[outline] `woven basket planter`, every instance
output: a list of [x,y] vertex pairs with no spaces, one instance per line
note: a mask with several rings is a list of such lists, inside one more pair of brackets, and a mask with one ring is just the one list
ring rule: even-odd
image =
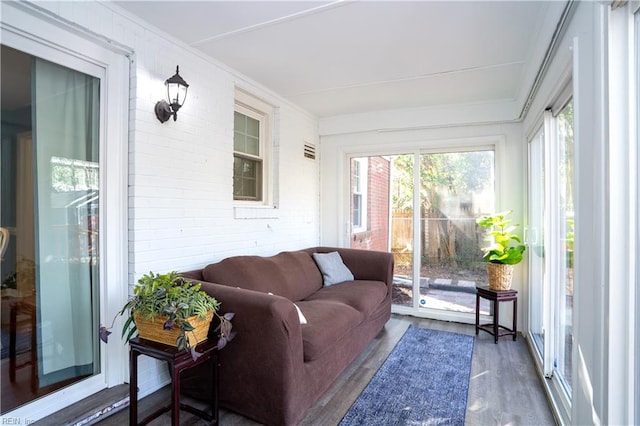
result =
[[[139,337],[172,346],[177,347],[176,339],[183,332],[176,323],[172,329],[164,329],[164,324],[167,319],[167,316],[157,316],[147,320],[140,315],[134,313],[134,320],[138,331]],[[210,324],[213,318],[213,312],[209,311],[204,319],[200,319],[195,315],[186,319],[195,329],[185,333],[190,346],[194,347],[207,339]]]
[[493,290],[507,290],[511,289],[514,266],[512,265],[501,264],[491,263],[487,263],[488,278],[489,284],[489,288]]

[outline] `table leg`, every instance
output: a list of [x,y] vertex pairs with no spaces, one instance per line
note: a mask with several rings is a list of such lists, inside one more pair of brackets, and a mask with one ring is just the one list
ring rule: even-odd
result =
[[517,333],[517,298],[513,300],[513,341],[516,341]]
[[480,297],[479,293],[476,293],[476,305],[475,324],[475,334],[478,335],[479,333],[480,309]]
[[219,417],[218,397],[219,393],[218,370],[218,366],[217,353],[213,353],[211,360],[212,364],[211,369],[213,389],[212,396],[212,414],[213,420],[212,425],[219,425]]
[[138,354],[135,349],[130,349],[130,367],[129,365],[130,373],[130,388],[129,425],[133,426],[137,425],[137,358]]
[[494,321],[493,325],[494,333],[494,343],[496,344],[498,343],[499,333],[499,316],[500,306],[498,301],[494,299],[493,303],[494,309]]
[[[10,326],[9,349],[9,370],[10,382],[15,382],[16,378],[16,370],[17,366],[16,359],[16,337],[17,329],[16,325],[17,319],[17,306],[12,304],[10,311]],[[31,348],[32,352],[37,348]]]
[[180,371],[174,367],[170,362],[169,364],[170,372],[172,380],[171,392],[172,402],[172,407],[171,411],[172,417],[172,426],[179,426],[180,424],[179,418],[180,414],[180,389],[181,385],[180,380]]

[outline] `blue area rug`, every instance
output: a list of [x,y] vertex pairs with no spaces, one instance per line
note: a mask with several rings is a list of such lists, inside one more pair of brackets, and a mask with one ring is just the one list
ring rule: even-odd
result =
[[474,340],[473,336],[459,334],[410,326],[378,371],[342,419],[340,426],[361,425],[464,425]]

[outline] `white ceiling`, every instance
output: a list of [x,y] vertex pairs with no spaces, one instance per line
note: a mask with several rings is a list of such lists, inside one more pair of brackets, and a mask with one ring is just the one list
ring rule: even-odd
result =
[[383,110],[458,104],[509,102],[522,108],[547,45],[557,20],[558,3],[538,1],[378,1],[340,2],[284,1],[117,1],[119,6],[270,89],[319,117]]

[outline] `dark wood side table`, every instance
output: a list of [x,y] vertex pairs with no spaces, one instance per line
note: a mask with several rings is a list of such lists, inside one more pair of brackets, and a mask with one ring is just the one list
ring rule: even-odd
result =
[[[189,350],[179,350],[175,347],[140,338],[132,338],[130,342],[130,412],[129,425],[145,425],[165,412],[172,411],[172,426],[179,426],[179,417],[180,409],[190,412],[210,422],[214,425],[218,425],[218,405],[217,342],[213,339],[209,339],[197,345],[196,350],[202,355],[194,361]],[[171,399],[171,404],[159,409],[138,423],[137,404],[137,359],[138,355],[146,355],[161,360],[167,361],[169,368],[172,382]],[[184,370],[203,363],[210,359],[212,360],[211,375],[213,386],[212,398],[210,402],[211,414],[188,405],[180,403],[180,373]]]
[[[476,307],[475,330],[477,336],[479,334],[479,330],[483,330],[494,336],[495,342],[497,345],[499,337],[503,336],[512,335],[514,341],[516,340],[517,328],[517,290],[493,290],[486,286],[481,287],[477,285],[476,290]],[[511,329],[499,324],[499,303],[505,301],[513,301],[513,325]],[[493,323],[480,324],[480,299],[481,297],[491,301],[493,308]],[[505,331],[500,332],[501,329]]]

